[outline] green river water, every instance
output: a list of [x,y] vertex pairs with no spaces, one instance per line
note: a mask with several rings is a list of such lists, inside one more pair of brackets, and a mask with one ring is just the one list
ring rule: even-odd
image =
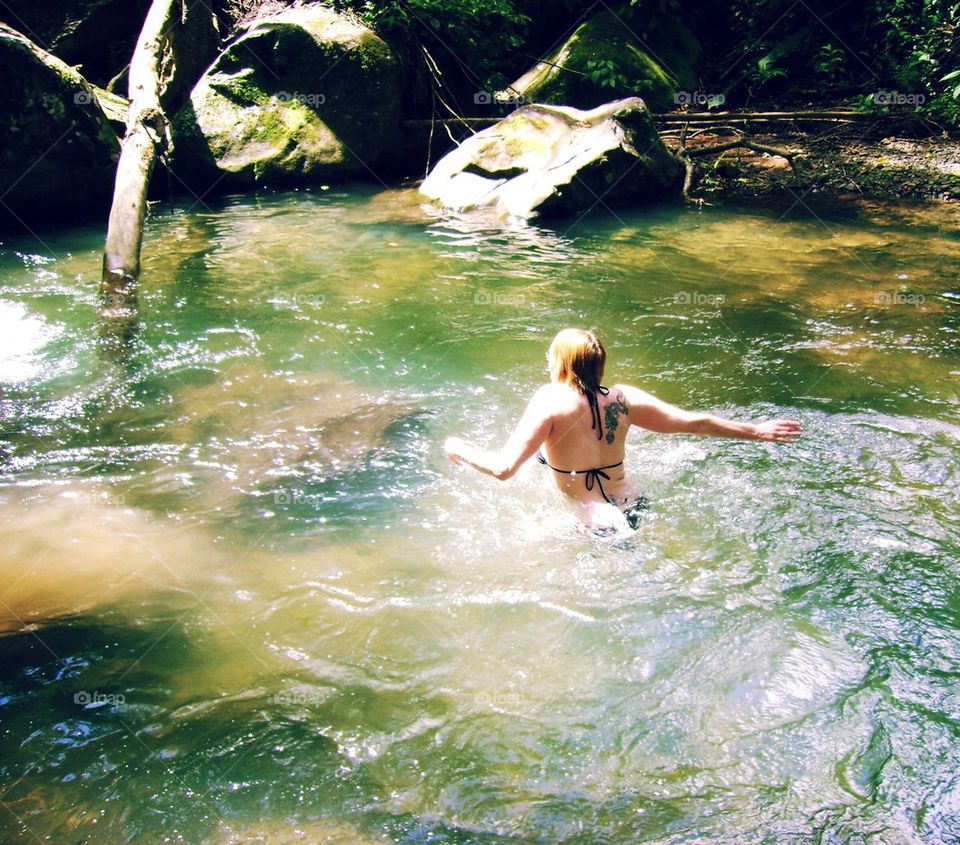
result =
[[[97,314],[101,224],[4,239],[0,249],[0,333],[3,434],[0,444],[0,841],[7,843],[583,843],[960,843],[960,280],[960,212],[950,208],[830,207],[641,209],[505,230],[423,216],[411,195],[359,187],[156,209],[146,232],[138,327],[125,346],[105,341]],[[808,434],[791,446],[632,432],[626,462],[652,502],[635,536],[597,541],[572,523],[549,476],[533,461],[506,484],[449,465],[439,447],[453,433],[494,447],[512,430],[531,388],[545,380],[544,352],[555,331],[568,325],[597,328],[608,349],[608,381],[633,382],[667,401],[740,419],[798,418]]]

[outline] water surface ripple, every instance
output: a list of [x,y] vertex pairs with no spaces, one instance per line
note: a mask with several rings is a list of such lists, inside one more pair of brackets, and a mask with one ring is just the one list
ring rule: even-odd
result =
[[[0,244],[0,376],[4,427],[0,447],[0,656],[0,826],[3,842],[668,843],[946,843],[960,841],[960,557],[958,212],[941,208],[650,209],[512,229],[422,215],[408,193],[355,189],[223,200],[216,208],[159,210],[149,222],[138,321],[124,345],[106,337],[96,315],[101,229],[78,228]],[[565,325],[596,326],[609,349],[608,381],[631,381],[674,403],[741,418],[798,417],[809,434],[793,447],[632,433],[627,464],[652,501],[639,532],[627,539],[597,542],[568,521],[549,478],[534,464],[504,485],[445,463],[438,445],[454,432],[493,446],[508,434],[531,387],[545,380],[543,354],[552,334]]]

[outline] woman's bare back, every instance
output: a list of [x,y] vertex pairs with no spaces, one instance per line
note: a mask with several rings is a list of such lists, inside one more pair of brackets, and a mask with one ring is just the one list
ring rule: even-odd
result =
[[559,489],[582,505],[609,506],[593,508],[616,520],[609,508],[611,501],[619,505],[634,501],[640,495],[637,486],[627,480],[624,467],[625,439],[630,426],[629,407],[621,385],[612,385],[607,392],[597,391],[595,395],[599,414],[593,412],[588,395],[565,385],[553,384],[549,390],[546,407],[552,418],[551,430],[542,447],[542,452],[549,466],[554,469],[554,479]]

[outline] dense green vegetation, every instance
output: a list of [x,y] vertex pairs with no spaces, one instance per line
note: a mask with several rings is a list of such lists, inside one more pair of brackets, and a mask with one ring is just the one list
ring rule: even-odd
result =
[[[703,92],[724,95],[728,104],[832,102],[854,97],[865,109],[918,108],[933,118],[956,126],[960,120],[960,2],[956,0],[803,0],[732,0],[724,5],[697,0],[633,0],[617,9],[625,24],[643,40],[653,34],[651,30],[673,16],[687,25],[705,46],[700,76]],[[564,0],[337,0],[339,6],[353,9],[382,33],[424,44],[439,66],[452,90],[465,97],[472,90],[497,88],[524,71],[596,7],[592,3]],[[598,66],[596,70],[615,79],[618,68]]]
[[[622,0],[601,4],[579,0],[324,0],[339,9],[353,11],[396,47],[407,71],[407,114],[424,116],[439,108],[437,96],[459,113],[475,113],[476,94],[504,89],[540,59],[549,55],[587,19],[602,12],[613,13],[642,46],[652,47],[657,59],[670,68],[676,63],[662,53],[660,35],[682,23],[703,46],[698,65],[699,93],[734,106],[786,106],[854,102],[867,110],[916,109],[943,125],[960,126],[960,0],[731,0],[725,4],[700,0]],[[40,5],[24,0],[0,2],[0,19],[29,34],[70,64],[82,64],[86,77],[103,86],[124,68],[148,3],[138,0],[128,6],[109,0],[56,0]],[[244,17],[292,4],[294,0],[213,0],[225,38]],[[614,50],[581,71],[616,97],[631,80],[631,69],[620,65]],[[125,17],[114,12],[123,5]]]
[[738,97],[807,97],[820,99],[859,96],[865,108],[885,109],[896,105],[917,107],[931,115],[956,124],[960,115],[960,91],[950,77],[960,66],[960,3],[955,0],[870,0],[864,2],[813,0],[793,4],[792,0],[732,0],[703,31],[718,33],[727,50],[713,50],[707,54],[722,58],[715,69],[723,67],[727,56],[744,56],[734,72],[721,69],[719,76]]

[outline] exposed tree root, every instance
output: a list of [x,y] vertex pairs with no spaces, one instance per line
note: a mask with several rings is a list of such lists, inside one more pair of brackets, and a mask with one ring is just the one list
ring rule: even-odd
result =
[[[796,162],[796,157],[800,155],[799,151],[775,147],[747,139],[743,135],[742,130],[731,126],[721,126],[710,130],[714,132],[725,131],[738,136],[732,140],[706,146],[691,148],[687,147],[688,126],[684,125],[680,131],[679,146],[676,152],[685,169],[685,174],[682,194],[685,200],[692,200],[691,193],[697,182],[699,173],[695,159],[701,158],[733,149],[745,149],[756,152],[779,156],[787,160],[796,179],[801,178]],[[695,130],[691,137],[706,130]]]

